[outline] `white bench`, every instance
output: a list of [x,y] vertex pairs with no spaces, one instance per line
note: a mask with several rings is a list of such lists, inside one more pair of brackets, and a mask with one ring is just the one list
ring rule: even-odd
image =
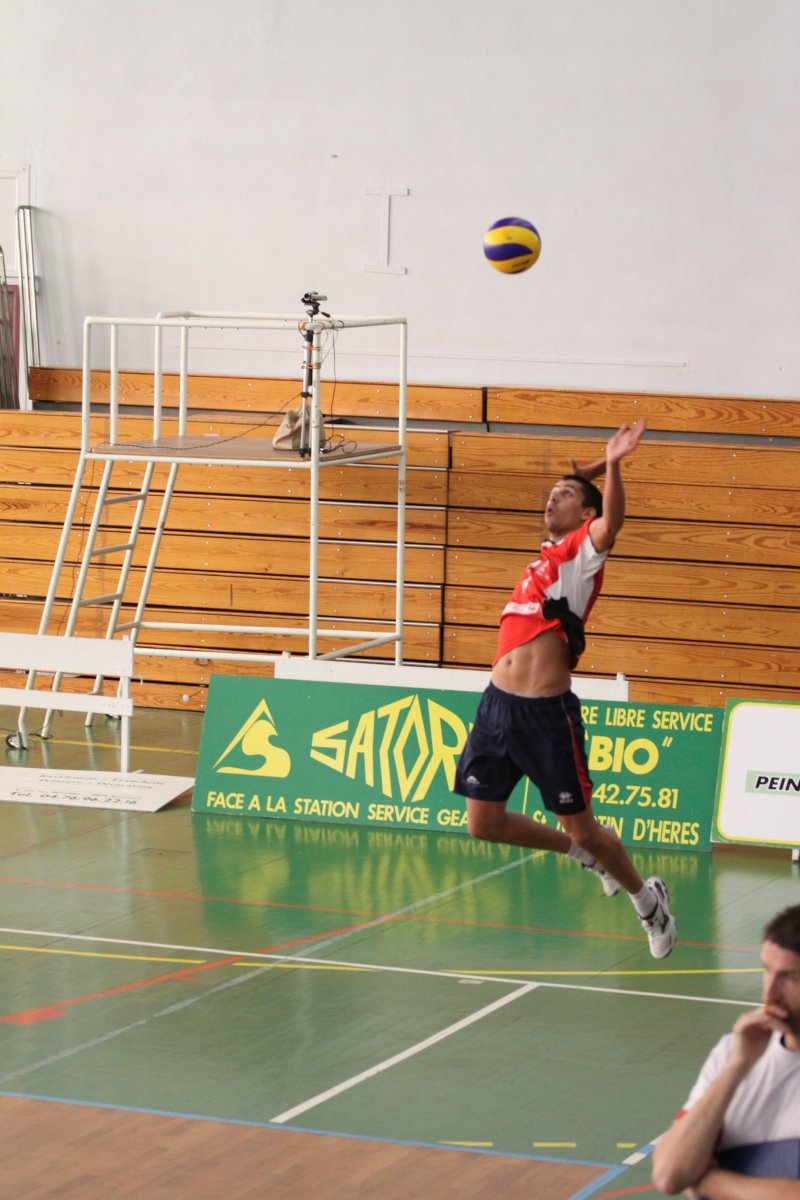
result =
[[[0,668],[29,671],[26,688],[0,687],[0,704],[20,708],[17,733],[6,739],[9,746],[27,750],[26,710],[30,708],[84,712],[89,724],[94,713],[121,718],[120,745],[120,771],[129,771],[130,730],[133,702],[130,696],[130,683],[133,672],[133,643],[129,640],[0,633]],[[120,679],[118,693],[112,696],[62,691],[59,686],[62,674],[101,675]],[[48,676],[41,683],[38,674]]]

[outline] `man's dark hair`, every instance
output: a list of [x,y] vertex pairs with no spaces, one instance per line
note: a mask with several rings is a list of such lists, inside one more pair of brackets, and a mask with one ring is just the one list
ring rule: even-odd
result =
[[766,926],[763,933],[763,939],[773,943],[800,956],[800,904],[786,908],[776,915]]
[[580,484],[584,500],[584,507],[589,507],[594,508],[598,517],[602,516],[603,506],[603,502],[602,493],[595,487],[593,483],[582,476],[575,474],[570,474],[562,477],[564,479],[574,481]]

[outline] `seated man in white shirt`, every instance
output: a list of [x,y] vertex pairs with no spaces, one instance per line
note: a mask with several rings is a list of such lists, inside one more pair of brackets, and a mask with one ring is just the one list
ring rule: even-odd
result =
[[663,1192],[710,1200],[800,1200],[800,903],[781,912],[765,927],[761,955],[764,970],[762,1007],[739,1018],[730,1033],[723,1036],[706,1061],[683,1111],[656,1145],[653,1157],[653,1184]]

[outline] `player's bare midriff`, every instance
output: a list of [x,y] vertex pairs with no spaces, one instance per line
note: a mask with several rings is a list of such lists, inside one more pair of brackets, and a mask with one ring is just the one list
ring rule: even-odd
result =
[[568,690],[571,684],[568,646],[553,630],[546,630],[533,639],[524,643],[508,652],[497,661],[492,670],[491,679],[493,684],[504,691],[530,697],[559,695]]

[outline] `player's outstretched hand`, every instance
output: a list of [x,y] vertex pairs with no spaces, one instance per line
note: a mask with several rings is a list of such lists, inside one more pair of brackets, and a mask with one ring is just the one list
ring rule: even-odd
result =
[[[609,441],[606,456],[592,462],[583,464],[572,458],[568,459],[572,473],[588,480],[592,480],[604,474],[609,461],[617,461],[634,450],[646,429],[646,419],[642,418],[632,426],[625,423]],[[613,446],[612,457],[607,453]]]
[[576,460],[571,458],[568,460],[570,465],[571,473],[590,481],[605,473],[606,465],[606,459],[604,457],[592,463],[584,464],[579,464]]
[[642,418],[633,425],[623,424],[608,442],[606,450],[606,465],[616,463],[636,449],[646,428],[646,419]]

